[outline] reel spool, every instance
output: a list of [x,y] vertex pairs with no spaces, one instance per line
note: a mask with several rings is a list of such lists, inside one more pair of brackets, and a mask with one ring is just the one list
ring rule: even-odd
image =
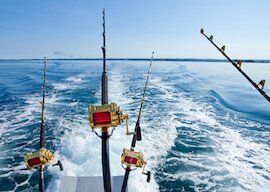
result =
[[148,175],[147,176],[147,182],[151,182],[150,181],[151,172],[149,171],[146,173],[144,172],[147,161],[145,161],[142,153],[141,152],[137,152],[125,149],[124,148],[121,160],[122,165],[127,165],[125,166],[129,168],[133,167],[137,167],[135,168],[141,167],[139,168],[143,167],[143,169],[142,174]]
[[128,121],[128,115],[124,115],[122,110],[120,110],[120,107],[116,107],[118,106],[114,103],[112,103],[108,105],[97,106],[91,105],[89,106],[88,115],[90,127],[94,129],[98,128],[109,127],[117,127],[117,126],[122,124],[124,120],[125,118],[126,120],[126,125],[128,129],[128,124],[127,119]]
[[53,166],[58,165],[59,165],[61,171],[63,171],[63,167],[60,160],[55,164],[54,163],[54,159],[55,155],[50,152],[51,151],[44,149],[46,148],[41,148],[38,152],[32,153],[28,153],[25,157],[25,162],[26,166],[30,169],[46,165],[47,164],[51,161]]

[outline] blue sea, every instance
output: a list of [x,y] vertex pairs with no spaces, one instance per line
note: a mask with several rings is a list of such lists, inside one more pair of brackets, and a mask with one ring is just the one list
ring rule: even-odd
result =
[[[270,104],[229,62],[154,61],[147,89],[141,121],[142,135],[142,141],[137,142],[136,150],[143,153],[147,162],[146,171],[150,170],[152,175],[150,184],[146,182],[146,176],[141,174],[142,169],[131,171],[128,186],[130,192],[179,191],[270,191]],[[61,160],[65,170],[61,173],[58,167],[47,166],[45,173],[45,188],[47,192],[53,192],[59,189],[61,176],[102,176],[101,153],[101,140],[92,132],[88,122],[88,108],[90,104],[101,105],[101,86],[102,60],[48,60],[47,64],[45,114],[47,149],[55,153],[55,160]],[[24,160],[25,154],[39,151],[39,139],[41,119],[41,110],[42,90],[43,60],[0,60],[0,191],[38,191],[38,173],[36,169],[32,170],[27,169]],[[107,61],[107,67],[109,94],[109,102],[115,102],[129,117],[129,128],[133,130],[137,119],[150,61],[115,61]],[[124,170],[121,166],[121,155],[124,148],[130,148],[132,137],[126,135],[125,123],[116,128],[113,135],[110,139],[110,155],[111,175],[124,175]],[[270,94],[270,65],[262,63],[243,63],[241,68],[256,82],[266,78],[265,92]]]

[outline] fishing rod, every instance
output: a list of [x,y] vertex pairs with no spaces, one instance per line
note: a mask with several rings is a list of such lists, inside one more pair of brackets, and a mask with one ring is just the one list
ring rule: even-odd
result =
[[46,144],[45,135],[45,97],[46,77],[46,65],[47,59],[45,56],[44,61],[44,65],[43,72],[44,70],[43,82],[43,86],[41,87],[43,92],[43,100],[39,102],[42,106],[42,119],[41,123],[40,140],[40,149],[39,151],[32,154],[33,153],[28,153],[25,157],[25,162],[28,168],[30,169],[35,168],[37,167],[39,171],[39,190],[40,192],[44,192],[44,173],[45,165],[52,161],[52,165],[54,166],[58,165],[60,167],[60,171],[63,171],[63,167],[61,161],[59,160],[55,165],[54,162],[55,155],[53,154],[48,150],[44,148]]
[[[105,31],[105,8],[103,11],[103,45],[102,49],[103,55],[103,62],[102,85],[102,91],[101,106],[90,105],[88,110],[88,114],[89,124],[93,131],[98,137],[102,139],[102,160],[103,178],[104,192],[111,192],[112,190],[111,177],[110,170],[109,147],[109,138],[112,136],[114,128],[123,123],[125,118],[127,124],[128,115],[124,115],[122,111],[115,103],[108,103],[108,80],[106,70],[106,54]],[[94,129],[101,128],[101,136]],[[111,134],[109,134],[109,127],[113,127]]]
[[144,166],[143,169],[142,173],[146,175],[147,175],[147,182],[150,182],[151,172],[149,171],[146,173],[144,173],[145,166],[147,162],[144,160],[143,155],[141,152],[135,152],[136,141],[140,141],[142,140],[140,122],[141,115],[147,87],[148,82],[150,75],[151,67],[152,65],[154,52],[152,52],[151,61],[149,67],[148,73],[145,86],[140,108],[138,118],[136,123],[134,132],[130,134],[127,128],[127,135],[133,134],[133,137],[130,150],[124,149],[122,156],[122,164],[126,165],[125,171],[125,175],[121,191],[124,192],[126,191],[129,175],[130,171],[132,171],[131,167],[140,167]]
[[[111,191],[111,177],[110,172],[109,153],[109,128],[107,127],[102,127],[102,137],[101,135],[102,141],[102,161],[103,175],[104,191],[109,192]],[[102,105],[107,105],[108,103],[108,80],[106,72],[106,50],[105,31],[105,9],[103,9],[103,45],[102,49],[103,53],[103,65],[102,84]]]
[[[104,192],[111,192],[112,188],[110,170],[109,147],[109,138],[112,136],[114,128],[120,125],[126,120],[127,135],[134,134],[131,151],[124,149],[124,153],[122,155],[122,164],[127,166],[127,170],[125,178],[125,182],[124,192],[126,189],[128,175],[130,171],[130,167],[140,167],[144,166],[143,171],[144,174],[148,175],[147,181],[150,182],[150,171],[144,173],[146,163],[141,152],[134,152],[134,148],[137,140],[141,140],[140,118],[144,100],[147,84],[149,78],[153,57],[154,52],[153,52],[149,69],[145,88],[138,119],[135,129],[135,133],[129,133],[128,128],[128,114],[124,115],[122,110],[120,108],[116,103],[108,103],[108,80],[106,72],[106,55],[105,32],[105,8],[103,11],[103,45],[102,49],[103,53],[103,62],[102,85],[102,100],[101,106],[89,105],[88,114],[89,124],[93,131],[98,137],[102,139],[102,160],[103,178]],[[101,128],[101,136],[94,130]],[[113,127],[110,135],[109,133],[109,127]]]
[[[265,84],[265,80],[261,80],[257,85],[241,68],[242,60],[240,60],[236,63],[228,57],[226,53],[225,52],[225,45],[220,48],[213,42],[213,36],[212,34],[209,38],[207,35],[206,36],[203,29],[201,29],[201,33],[218,49],[233,65],[251,84],[260,92],[263,97],[265,97],[270,103],[270,99],[269,97],[263,90]],[[259,87],[260,85],[261,87],[261,88]]]

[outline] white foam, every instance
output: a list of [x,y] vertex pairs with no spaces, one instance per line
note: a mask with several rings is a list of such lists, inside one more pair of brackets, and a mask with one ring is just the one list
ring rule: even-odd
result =
[[[5,157],[0,159],[0,164],[5,159],[12,159],[16,156],[25,157],[23,156],[30,152],[35,152],[33,148],[28,147],[39,142],[39,134],[41,119],[41,106],[39,102],[42,100],[42,92],[39,94],[34,94],[23,97],[24,103],[17,106],[8,106],[12,109],[0,112],[0,117],[2,122],[1,125],[2,134],[6,136],[1,138],[2,141],[0,145],[3,150],[1,152],[1,156],[3,155]],[[24,161],[20,162],[20,163],[7,168],[1,168],[1,171],[9,171],[5,174],[2,174],[1,177],[13,177],[14,173],[24,175],[28,175],[28,178],[24,182],[20,183],[15,182],[14,191],[20,186],[27,185],[32,175],[35,171],[31,170],[27,170]],[[54,103],[56,99],[54,95],[46,94],[46,103]],[[31,130],[27,127],[34,125],[35,129]],[[15,145],[17,147],[9,148],[10,145]],[[23,154],[20,153],[24,150]],[[46,115],[46,109],[45,112]],[[18,144],[21,143],[21,145]]]
[[[270,187],[269,162],[270,152],[267,142],[259,142],[251,135],[245,135],[246,130],[236,129],[233,125],[239,125],[248,128],[261,128],[270,129],[257,122],[243,120],[239,115],[228,112],[223,117],[219,116],[211,104],[195,100],[193,96],[175,89],[172,83],[165,83],[163,79],[157,75],[152,74],[148,85],[141,122],[143,141],[137,142],[136,151],[142,151],[147,161],[146,170],[152,170],[152,179],[150,184],[146,182],[146,178],[139,169],[130,173],[129,191],[158,191],[159,187],[155,175],[161,166],[174,166],[175,172],[167,172],[164,168],[162,180],[169,182],[189,180],[194,182],[194,190],[198,191],[217,190],[219,185],[221,190],[227,189],[233,191],[267,191]],[[46,108],[46,119],[58,122],[54,126],[54,141],[56,160],[61,159],[65,171],[60,173],[57,167],[48,166],[49,174],[53,176],[46,191],[58,191],[61,175],[72,176],[102,176],[101,159],[101,141],[90,129],[87,118],[87,103],[84,110],[79,110],[75,106],[82,106],[80,101],[67,104],[73,107],[73,111],[66,111],[56,116],[52,106],[63,107],[68,106],[61,101],[69,96],[60,95],[57,90],[77,89],[84,81],[84,75],[67,77],[64,83],[54,84],[55,93],[45,98],[49,108]],[[135,84],[131,84],[133,77],[122,73],[116,66],[111,72],[109,80],[109,101],[117,103],[125,113],[130,115],[129,123],[130,131],[133,131],[138,115],[145,79],[139,80]],[[32,95],[26,99],[26,105],[8,113],[0,112],[0,118],[5,121],[2,125],[5,133],[17,131],[22,127],[34,122],[40,123],[40,103],[41,97],[37,95]],[[110,140],[111,175],[124,175],[120,162],[123,148],[129,148],[133,136],[126,136],[125,124],[116,129]],[[171,149],[178,143],[188,147],[210,148],[214,151],[205,153],[183,152]],[[12,142],[29,136],[23,134],[19,137],[15,136],[10,138]],[[197,168],[186,171],[178,167],[182,163],[187,167]],[[260,133],[254,132],[263,135],[265,141],[269,136],[269,132]],[[95,93],[94,98],[100,98],[101,94],[100,90]],[[174,153],[173,157],[167,158],[168,152]],[[202,138],[208,141],[205,143],[198,143]],[[14,114],[14,118],[9,121],[10,113]],[[229,125],[223,125],[220,120],[226,121]],[[180,140],[176,140],[178,134],[183,136]],[[19,171],[22,167],[22,163],[15,169]],[[192,145],[188,142],[198,142]]]
[[84,82],[86,81],[82,79],[86,76],[83,74],[78,74],[80,75],[73,76],[66,78],[66,81],[68,81],[74,84],[79,84],[83,82]]
[[84,77],[85,79],[85,74],[81,74],[77,75],[68,77],[64,80],[64,82],[53,83],[51,84],[55,90],[62,91],[71,89],[73,90],[77,88],[79,84],[83,83],[84,81],[85,83]]
[[61,91],[69,89],[74,89],[77,87],[73,85],[71,85],[68,83],[52,83],[52,87],[53,86],[55,90],[60,90]]
[[[180,111],[186,115],[181,118],[181,122],[177,122],[183,127],[189,127],[193,129],[193,131],[199,131],[201,135],[206,133],[212,144],[212,147],[215,153],[213,153],[214,157],[204,156],[198,154],[194,155],[187,153],[178,153],[178,161],[183,162],[187,165],[192,165],[202,169],[206,169],[210,172],[205,171],[199,172],[198,171],[180,172],[177,174],[165,173],[169,182],[172,177],[172,181],[179,180],[190,180],[194,182],[196,190],[209,190],[216,185],[215,182],[227,180],[225,179],[228,178],[236,181],[247,189],[253,191],[268,191],[270,183],[269,180],[262,176],[263,175],[270,178],[269,168],[269,161],[270,153],[266,144],[258,143],[252,140],[255,138],[247,137],[231,127],[221,125],[216,119],[216,114],[212,106],[207,104],[194,102],[191,99],[183,97],[178,92],[178,97],[171,91],[169,99],[175,98],[174,106],[176,115]],[[242,122],[237,119],[237,123],[245,125],[247,127],[260,127],[259,123]],[[188,137],[193,137],[192,141],[196,141],[196,138],[190,132],[180,131],[180,135],[184,135],[189,134]],[[243,188],[238,186],[229,185],[230,189],[237,189],[237,191],[243,191]],[[212,172],[227,172],[220,176],[221,175],[214,176],[208,174]],[[263,169],[254,169],[254,164],[261,166]],[[202,183],[208,186],[202,189],[199,187]],[[223,190],[226,184],[221,183]],[[223,118],[229,119],[228,114]],[[168,162],[173,159],[167,159],[164,161]],[[215,181],[213,182],[209,182],[209,178]],[[207,126],[204,128],[200,125]],[[203,145],[199,145],[199,147],[203,147]],[[164,97],[167,97],[168,92]]]
[[[63,165],[68,168],[61,174],[71,176],[89,176],[102,175],[101,162],[101,140],[93,133],[92,133],[87,121],[83,122],[78,122],[78,118],[82,119],[86,119],[86,118],[77,114],[70,114],[76,121],[61,120],[61,129],[73,130],[71,131],[67,131],[62,137],[56,154],[62,159]],[[131,112],[130,109],[139,108],[142,92],[136,94],[136,98],[139,95],[136,102],[129,95],[134,97],[133,93],[127,93],[128,90],[124,88],[128,86],[124,82],[120,73],[116,70],[110,75],[109,88],[109,100],[118,104],[123,110],[125,114],[128,112],[130,116],[129,125],[132,132],[137,118],[138,110]],[[149,141],[155,129],[151,123],[146,123],[143,117],[142,121],[143,133],[144,140],[137,145],[137,150],[145,153],[145,157],[154,159],[157,162],[148,161],[147,169],[151,169],[152,165],[157,165],[159,155],[162,150],[164,155],[166,153],[166,149],[171,147],[176,136],[176,132],[172,122],[168,122],[174,131],[173,135],[171,132],[166,133],[165,126],[169,124],[163,121],[163,133],[157,136],[162,141],[162,136],[167,135],[170,142],[166,142],[164,146],[160,146],[157,139],[156,143],[150,143]],[[130,148],[132,136],[126,136],[126,130],[124,126],[121,126],[116,128],[113,135],[110,139],[110,153],[111,175],[124,175],[124,170],[121,166],[121,155],[124,148]],[[129,191],[158,191],[158,185],[153,178],[149,185],[146,181],[146,177],[140,173],[143,170],[137,170],[130,173]],[[55,182],[51,182],[49,186],[49,190],[56,189],[59,185],[59,179],[60,175],[56,174]],[[55,172],[50,168],[49,170],[54,176]],[[145,110],[146,116],[150,114]],[[151,174],[155,174],[153,170]],[[147,132],[146,129],[150,129]],[[157,148],[159,145],[159,151]]]

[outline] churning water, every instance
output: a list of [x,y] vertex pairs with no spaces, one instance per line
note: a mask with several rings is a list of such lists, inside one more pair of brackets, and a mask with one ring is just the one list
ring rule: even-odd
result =
[[[141,174],[141,168],[130,173],[129,184],[129,191],[133,192],[144,191],[268,191],[270,187],[270,105],[249,83],[230,63],[182,62],[153,62],[149,81],[141,119],[142,135],[142,141],[137,143],[136,150],[143,152],[147,162],[146,170],[152,171],[152,178],[150,183],[146,183],[146,177]],[[92,104],[99,105],[101,101],[101,87],[102,61],[60,60],[49,60],[47,64],[46,91],[46,102],[45,106],[47,148],[56,154],[56,160],[61,159],[65,170],[61,173],[58,167],[48,166],[45,172],[45,189],[50,192],[58,190],[61,176],[102,176],[101,155],[101,141],[91,130],[88,123],[88,105]],[[35,152],[39,150],[39,135],[41,119],[41,107],[39,103],[42,99],[42,90],[43,60],[1,60],[0,65],[0,124],[0,191],[38,191],[38,172],[34,170],[28,170],[24,162],[24,156],[30,152]],[[109,102],[115,102],[129,117],[129,123],[130,129],[134,129],[138,114],[149,65],[149,61],[108,61],[107,69],[109,84]],[[133,136],[126,136],[125,124],[116,128],[113,135],[110,139],[110,157],[111,175],[124,175],[124,170],[121,166],[121,156],[123,148],[129,148]],[[270,66],[263,64],[244,64],[244,69],[257,83],[263,78],[269,78]],[[266,83],[265,92],[270,93],[269,79]]]

